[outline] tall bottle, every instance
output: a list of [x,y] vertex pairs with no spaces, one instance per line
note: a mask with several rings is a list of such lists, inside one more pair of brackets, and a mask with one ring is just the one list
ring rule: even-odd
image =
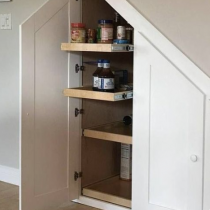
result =
[[119,13],[115,12],[115,15],[113,23],[113,38],[114,40],[117,39],[117,27],[121,25],[121,15],[120,17]]
[[93,83],[92,86],[93,84],[93,89],[94,91],[98,91],[98,77],[103,68],[103,60],[101,59],[100,58],[97,62],[97,68],[95,72],[94,72],[92,76],[93,78]]
[[98,76],[99,80],[98,81],[98,89],[99,91],[108,92],[114,92],[115,83],[114,82],[114,75],[111,70],[110,67],[110,61],[108,60],[103,60],[103,69]]
[[125,26],[125,37],[127,41],[128,39],[128,43],[131,44],[133,43],[133,30],[134,30],[132,26],[127,22]]

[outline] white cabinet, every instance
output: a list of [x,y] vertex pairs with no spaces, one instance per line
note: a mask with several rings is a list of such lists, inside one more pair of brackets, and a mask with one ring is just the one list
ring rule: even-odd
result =
[[[51,0],[25,22],[21,27],[21,189],[20,210],[42,210],[55,207],[74,199],[78,202],[107,210],[121,210],[131,206],[133,210],[161,210],[165,209],[184,210],[209,210],[208,201],[209,183],[209,170],[203,158],[208,159],[209,150],[204,147],[209,141],[209,133],[206,127],[209,123],[207,100],[206,96],[210,87],[209,79],[155,29],[125,0],[120,1],[106,0],[135,27],[134,66],[132,64],[132,56],[128,53],[87,53],[81,54],[80,50],[68,53],[60,50],[60,44],[69,42],[69,22],[80,22],[81,9],[81,2],[73,0]],[[133,67],[134,78],[133,119],[133,136],[130,129],[121,131],[121,124],[115,123],[107,126],[100,126],[105,122],[122,118],[123,113],[129,114],[132,110],[131,100],[116,102],[103,102],[104,96],[95,93],[91,95],[90,91],[81,92],[81,88],[77,89],[66,90],[65,94],[75,98],[64,97],[62,92],[64,88],[80,87],[88,84],[92,69],[91,67],[83,73],[76,74],[74,69],[76,64],[82,65],[82,59],[87,61],[104,56],[113,59],[115,65],[120,65],[129,69]],[[113,174],[117,175],[119,171],[119,142],[133,144],[133,177],[132,182],[121,185]],[[91,0],[92,4],[103,2],[104,7],[94,13],[99,13],[105,12],[109,16],[113,11],[102,0]],[[91,12],[86,12],[89,0],[83,0],[83,15],[88,18],[84,20],[90,23],[92,19]],[[81,109],[85,107],[85,113],[83,117],[75,117],[75,108]],[[110,194],[109,187],[114,185],[114,189],[122,188],[122,194]],[[121,94],[109,94],[109,100],[119,99]],[[75,181],[75,176],[82,170],[83,174],[82,182],[80,178]],[[111,128],[117,128],[119,132],[106,132]],[[103,140],[86,139],[95,136]],[[101,179],[106,179],[105,183],[101,183]],[[132,186],[132,202],[130,198]],[[108,175],[113,178],[107,180]],[[104,191],[98,190],[101,186]],[[99,183],[92,185],[95,181]]]
[[[204,119],[205,95],[187,78],[141,35],[137,33],[136,35],[137,45],[141,46],[146,52],[140,51],[138,56],[145,58],[147,53],[150,58],[147,62],[141,59],[135,61],[135,65],[142,69],[136,72],[134,80],[135,85],[134,96],[134,134],[133,138],[134,150],[133,169],[134,167],[133,181],[138,189],[138,193],[133,191],[134,209],[155,210],[171,209],[178,210],[202,210],[203,178],[203,173],[204,155],[203,151],[204,141]],[[138,208],[134,207],[139,204]]]

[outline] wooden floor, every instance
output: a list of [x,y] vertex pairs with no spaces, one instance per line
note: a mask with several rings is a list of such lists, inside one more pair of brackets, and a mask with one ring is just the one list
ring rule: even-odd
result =
[[2,182],[0,182],[0,210],[18,210],[19,208],[19,187],[14,185],[9,184]]
[[95,208],[94,208],[83,205],[81,205],[74,203],[72,203],[68,205],[60,208],[56,210],[100,210]]
[[[0,210],[19,210],[19,187],[14,185],[9,184],[2,182],[0,182]],[[73,203],[69,203],[69,204],[62,207],[56,210],[97,210],[99,209],[88,207],[86,206]]]

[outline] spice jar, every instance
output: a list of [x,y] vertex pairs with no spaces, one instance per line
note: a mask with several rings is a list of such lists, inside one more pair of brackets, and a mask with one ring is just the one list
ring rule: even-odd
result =
[[111,20],[99,20],[98,23],[97,40],[98,43],[112,43],[113,39],[113,21]]
[[96,30],[94,29],[88,29],[87,32],[87,42],[90,43],[95,43],[96,37]]
[[121,40],[120,39],[122,40],[125,39],[125,26],[118,26],[117,29],[117,39]]
[[85,25],[82,23],[71,23],[71,42],[74,43],[85,43],[85,33],[86,35],[85,29]]

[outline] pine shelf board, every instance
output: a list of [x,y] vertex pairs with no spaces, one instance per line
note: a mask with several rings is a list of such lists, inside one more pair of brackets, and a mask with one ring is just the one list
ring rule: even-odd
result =
[[123,206],[130,208],[131,208],[131,188],[132,182],[130,181],[119,180],[119,176],[116,176],[111,178],[83,188],[83,195],[86,196],[104,201]]
[[104,140],[118,142],[128,144],[132,144],[132,126],[130,125],[124,125],[124,124],[121,120],[120,122],[116,122],[104,125],[99,126],[92,128],[84,129],[84,136],[87,137],[99,139]]
[[64,89],[63,93],[64,95],[64,96],[76,98],[87,99],[99,100],[106,101],[117,101],[131,99],[133,98],[133,91],[120,91],[112,93],[95,91],[92,90],[92,87],[80,87],[78,88],[72,88]]
[[[61,46],[61,50],[64,51],[80,51],[97,52],[130,52],[126,50],[126,47],[129,46],[133,47],[133,45],[127,44],[109,44],[91,43],[62,43]],[[131,51],[133,51],[132,49]]]

